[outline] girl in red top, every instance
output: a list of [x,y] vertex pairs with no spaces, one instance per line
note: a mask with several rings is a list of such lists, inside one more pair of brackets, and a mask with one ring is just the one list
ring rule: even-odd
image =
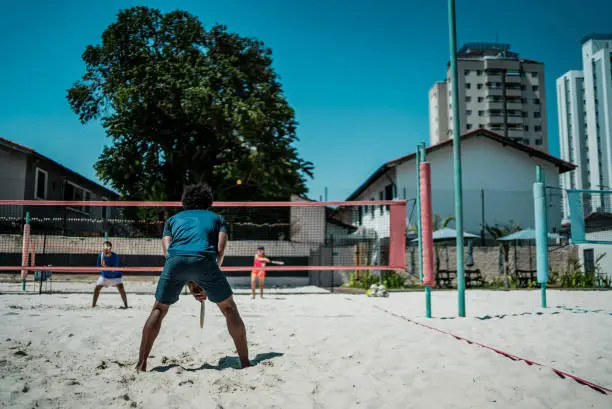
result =
[[267,263],[270,263],[270,259],[265,256],[265,250],[263,246],[257,247],[257,252],[254,258],[253,269],[251,274],[251,278],[252,298],[254,299],[256,295],[256,278],[259,278],[260,290],[260,295],[263,299],[264,281],[266,273],[265,270],[257,269],[261,267],[265,267]]

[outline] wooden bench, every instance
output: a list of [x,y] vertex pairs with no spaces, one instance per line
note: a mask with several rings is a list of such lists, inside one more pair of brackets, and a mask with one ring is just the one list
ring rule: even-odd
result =
[[531,282],[537,282],[537,270],[519,270],[517,269],[515,273],[515,277],[517,281],[517,286],[520,288],[528,288]]
[[[453,280],[455,280],[457,276],[457,270],[439,270],[436,276],[436,280],[437,288],[453,288]],[[479,269],[473,270],[465,270],[466,288],[471,288],[480,287],[484,286],[484,278],[481,273]]]

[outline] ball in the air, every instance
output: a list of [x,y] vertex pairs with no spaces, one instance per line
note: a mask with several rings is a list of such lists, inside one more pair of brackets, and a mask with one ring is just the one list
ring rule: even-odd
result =
[[242,180],[238,179],[236,182],[237,185],[241,185],[242,184]]

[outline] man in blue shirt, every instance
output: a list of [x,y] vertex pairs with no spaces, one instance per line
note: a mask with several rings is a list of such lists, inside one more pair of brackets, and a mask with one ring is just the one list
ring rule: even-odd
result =
[[[96,283],[94,290],[92,307],[96,307],[97,302],[100,292],[103,287],[114,286],[118,289],[126,309],[128,308],[127,298],[122,281],[122,271],[102,271]],[[112,245],[110,241],[105,241],[103,245],[103,252],[97,256],[97,267],[119,267],[119,258],[117,254],[112,251]]]
[[220,270],[227,242],[227,232],[224,220],[221,216],[209,210],[213,202],[212,191],[208,185],[200,184],[185,187],[182,199],[183,211],[169,218],[165,225],[162,240],[162,245],[166,261],[158,282],[153,309],[143,329],[137,371],[146,371],[148,357],[170,305],[178,301],[182,289],[186,284],[197,301],[204,302],[207,298],[217,304],[226,319],[228,330],[232,337],[243,368],[250,366],[245,327],[233,298],[233,293],[226,278]]

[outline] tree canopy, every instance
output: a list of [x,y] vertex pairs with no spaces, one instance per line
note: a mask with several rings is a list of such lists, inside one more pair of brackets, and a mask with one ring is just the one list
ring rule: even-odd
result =
[[208,31],[195,16],[183,11],[164,13],[148,7],[135,7],[118,12],[116,21],[103,32],[101,45],[89,45],[82,55],[87,71],[67,91],[67,99],[82,123],[100,119],[110,140],[94,166],[98,176],[129,199],[146,200],[179,200],[184,185],[204,181],[210,184],[217,200],[263,200],[286,199],[289,195],[306,193],[306,177],[312,177],[313,164],[301,158],[295,146],[297,122],[272,65],[272,52],[260,41],[228,32],[224,25],[215,25]]

